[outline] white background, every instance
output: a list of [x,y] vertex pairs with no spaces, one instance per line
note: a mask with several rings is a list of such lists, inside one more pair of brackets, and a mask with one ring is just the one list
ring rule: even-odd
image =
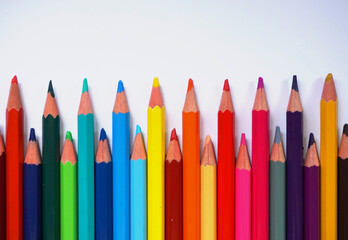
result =
[[111,137],[111,116],[118,80],[123,79],[131,112],[132,138],[137,124],[141,126],[146,139],[146,114],[153,78],[159,77],[166,109],[166,136],[168,140],[171,128],[176,127],[181,141],[181,113],[185,97],[188,79],[193,78],[201,114],[201,143],[206,134],[210,134],[216,146],[217,136],[217,115],[224,79],[229,78],[236,115],[236,142],[240,141],[240,133],[245,132],[251,150],[251,114],[258,77],[263,76],[271,113],[270,136],[273,141],[275,125],[280,125],[285,140],[285,115],[293,73],[298,75],[300,93],[304,110],[304,143],[306,147],[309,133],[313,131],[318,141],[320,132],[319,106],[324,78],[331,71],[334,76],[339,100],[338,131],[341,136],[342,126],[348,119],[348,96],[344,94],[348,89],[348,3],[344,1],[312,1],[289,1],[285,3],[221,1],[146,1],[10,1],[0,0],[0,125],[3,133],[5,126],[5,111],[11,78],[16,74],[20,83],[20,89],[24,106],[26,138],[30,127],[36,128],[38,137],[41,142],[41,120],[47,91],[48,81],[52,79],[60,111],[62,142],[65,130],[71,130],[74,138],[77,134],[77,116],[83,79],[87,77],[95,113],[97,138],[102,126]]

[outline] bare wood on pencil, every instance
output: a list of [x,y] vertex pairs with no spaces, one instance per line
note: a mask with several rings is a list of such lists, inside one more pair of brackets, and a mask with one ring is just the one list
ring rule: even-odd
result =
[[28,143],[26,155],[24,162],[24,163],[29,164],[33,164],[37,165],[41,164],[41,159],[39,149],[37,142],[38,141],[29,141]]
[[90,95],[88,91],[82,93],[81,97],[80,104],[78,112],[78,115],[82,115],[80,114],[86,115],[91,113],[92,115],[93,111],[92,104],[91,105]]
[[72,142],[70,140],[66,139],[63,150],[61,160],[64,166],[67,162],[70,162],[73,166],[76,162],[76,155],[74,150],[74,146]]
[[13,109],[17,110],[18,111],[22,108],[22,104],[20,95],[19,90],[17,79],[17,78],[15,75],[13,79],[12,79],[9,96],[7,106],[7,110],[9,111]]
[[127,99],[124,91],[120,92],[117,92],[115,101],[113,109],[113,112],[116,114],[121,113],[125,113],[129,112],[129,109]]
[[237,158],[236,164],[236,168],[240,169],[251,170],[250,160],[246,144],[245,135],[246,134],[242,134],[241,142]]
[[166,158],[166,162],[167,160],[170,164],[173,160],[174,161],[180,162],[182,158],[182,157],[178,141],[175,128],[174,128],[172,132],[171,138],[170,141]]
[[2,133],[0,131],[0,154],[1,156],[3,152],[4,154],[5,150],[5,147]]
[[226,111],[230,111],[232,114],[234,111],[234,109],[231,96],[230,90],[228,82],[228,81],[226,78],[224,85],[224,87],[220,103],[219,109],[222,113]]
[[104,141],[100,140],[98,146],[96,156],[96,163],[103,163],[101,162],[107,163],[111,162],[111,156],[108,141],[106,138]]
[[195,112],[199,111],[195,94],[194,89],[194,87],[192,79],[189,80],[189,82],[186,97],[184,106],[183,111],[184,113],[191,112]]
[[255,99],[254,103],[253,110],[260,111],[262,110],[267,111],[269,110],[269,108],[268,104],[264,87],[262,78],[259,78],[259,83]]
[[319,159],[316,144],[314,140],[314,135],[312,134],[310,134],[309,146],[308,147],[304,164],[304,166],[309,167],[315,166],[319,166]]
[[153,86],[150,98],[149,105],[150,108],[154,108],[156,106],[163,107],[163,102],[161,92],[158,81],[158,78],[155,78],[153,84]]
[[44,111],[43,115],[46,119],[48,115],[52,115],[53,118],[56,118],[59,114],[59,113],[55,98],[53,97],[52,97],[51,93],[48,93],[47,96]]
[[143,140],[141,133],[138,133],[135,137],[134,143],[133,150],[131,158],[131,160],[139,160],[137,159],[145,160],[146,158],[146,152]]
[[205,166],[210,165],[208,166],[213,166],[217,163],[216,162],[215,154],[213,146],[211,139],[211,138],[209,135],[206,137],[205,144],[202,157],[201,165],[205,167]]
[[300,97],[297,86],[297,80],[294,80],[292,84],[296,86],[293,86],[290,94],[290,98],[288,104],[287,111],[290,112],[294,113],[295,112],[302,112],[303,110]]
[[325,80],[325,81],[322,94],[322,99],[326,101],[324,102],[334,101],[338,100],[337,99],[336,91],[334,82],[332,74],[328,74]]
[[339,152],[338,156],[342,159],[347,159],[348,157],[348,133],[347,124],[346,126],[345,124],[344,129],[341,140],[340,149],[339,147]]

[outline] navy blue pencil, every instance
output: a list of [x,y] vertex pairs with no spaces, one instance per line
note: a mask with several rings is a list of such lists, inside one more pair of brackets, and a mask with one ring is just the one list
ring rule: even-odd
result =
[[24,240],[41,240],[41,183],[42,185],[41,176],[41,161],[39,149],[36,139],[35,130],[32,128],[30,131],[30,135],[26,155],[24,162],[23,173],[23,196],[24,200],[23,203],[24,235]]
[[112,200],[112,164],[109,146],[106,134],[104,129],[101,128],[100,139],[96,156],[95,165],[95,193],[96,229],[96,240],[113,240],[113,223],[112,219],[113,215]]

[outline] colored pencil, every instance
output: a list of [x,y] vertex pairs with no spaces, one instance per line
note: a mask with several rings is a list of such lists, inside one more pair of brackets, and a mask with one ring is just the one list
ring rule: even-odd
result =
[[23,168],[23,178],[24,182],[23,189],[24,187],[23,194],[23,204],[24,232],[24,240],[37,240],[41,239],[41,195],[42,183],[41,179],[42,175],[41,169],[42,170],[40,153],[38,145],[36,139],[35,130],[32,128],[30,131],[30,136]]
[[78,238],[86,240],[95,239],[95,209],[94,180],[94,115],[89,95],[87,79],[85,78],[83,82],[83,86],[80,104],[78,114]]
[[321,234],[321,240],[331,240],[337,238],[337,148],[337,97],[333,78],[331,73],[329,73],[325,80],[320,107],[320,145],[321,173],[320,171],[321,179]]
[[348,239],[348,190],[347,192],[348,186],[348,124],[345,124],[344,126],[338,157],[338,240],[344,240]]
[[102,127],[101,131],[95,163],[95,194],[96,228],[96,240],[113,240],[113,225],[112,219],[113,215],[112,196],[112,160],[106,133]]
[[270,158],[270,240],[286,240],[286,165],[285,158],[281,136],[280,129],[277,125],[274,141]]
[[61,210],[61,238],[64,239],[77,240],[77,165],[76,156],[74,148],[72,135],[70,131],[67,131],[63,150],[60,165],[60,176]]
[[234,213],[235,209],[234,205],[235,197],[235,148],[234,144],[235,128],[235,115],[228,80],[226,79],[225,81],[218,114],[218,158],[219,164],[217,165],[218,169],[218,223],[218,236],[219,240],[233,240],[235,236],[235,224]]
[[304,166],[304,240],[320,240],[320,205],[319,207],[320,202],[319,200],[320,196],[319,191],[320,191],[319,182],[319,162],[317,150],[316,145],[312,132],[310,135],[308,147],[305,161]]
[[137,126],[132,155],[130,163],[130,216],[131,222],[130,226],[131,232],[130,234],[131,240],[147,240],[147,201],[146,194],[147,190],[146,165],[146,154],[145,147],[142,136],[141,130],[139,126]]
[[252,113],[252,187],[252,239],[265,240],[269,240],[269,110],[264,87],[263,79],[259,78],[256,96]]
[[287,240],[302,240],[304,235],[303,234],[303,122],[302,111],[303,111],[298,89],[297,78],[295,74],[293,77],[292,88],[286,114],[286,129],[287,133],[286,136],[287,140],[286,143],[287,149],[286,176],[286,228]]
[[201,163],[201,240],[217,240],[217,173],[216,160],[213,145],[209,134],[206,138]]
[[235,188],[236,192],[235,207],[235,224],[236,222],[235,231],[235,240],[251,240],[251,166],[246,143],[245,134],[242,134],[240,146],[236,164],[235,175]]
[[165,203],[166,231],[165,229],[166,236],[165,240],[181,240],[183,237],[183,217],[182,186],[182,157],[179,144],[178,139],[175,128],[171,131],[171,136],[165,163],[165,186],[166,190],[165,193],[165,197],[166,205]]
[[60,120],[59,113],[52,84],[50,80],[42,121],[42,134],[43,138],[42,140],[43,144],[42,153],[42,223],[42,239],[59,240],[60,238]]
[[200,114],[197,103],[192,78],[189,82],[184,106],[182,114],[183,130],[183,240],[199,240],[200,238],[200,185]]
[[129,175],[130,169],[129,170],[130,146],[130,117],[128,104],[124,89],[123,82],[119,80],[115,102],[112,115],[112,136],[113,140],[112,144],[113,156],[113,235],[115,240],[128,240],[130,236],[130,213],[129,202],[130,188],[129,184],[130,179]]
[[19,239],[23,239],[23,164],[24,160],[23,127],[23,109],[16,75],[12,79],[6,112],[6,234],[7,240]]
[[165,239],[165,216],[164,212],[165,208],[164,193],[164,172],[165,150],[165,110],[162,99],[158,78],[154,78],[153,85],[147,113],[147,123],[148,137],[147,142],[148,166],[147,170],[148,184],[147,182],[148,190],[148,239]]
[[5,147],[4,143],[3,136],[0,131],[0,239],[6,239],[6,161],[5,163],[6,159]]

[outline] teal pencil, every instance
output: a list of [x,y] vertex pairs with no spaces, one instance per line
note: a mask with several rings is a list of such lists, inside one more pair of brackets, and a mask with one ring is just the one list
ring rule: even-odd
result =
[[281,137],[280,128],[276,126],[276,130],[274,142],[270,159],[270,240],[286,240],[286,176],[286,170],[285,159]]
[[94,218],[95,212],[94,197],[94,116],[89,94],[88,89],[87,79],[84,79],[80,105],[78,113],[78,235],[80,240],[94,240],[95,236],[95,223]]

